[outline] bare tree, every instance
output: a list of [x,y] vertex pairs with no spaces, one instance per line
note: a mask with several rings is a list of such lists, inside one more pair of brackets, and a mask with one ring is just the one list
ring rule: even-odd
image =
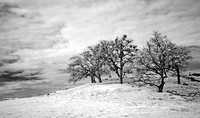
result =
[[101,48],[102,48],[100,44],[98,44],[94,46],[89,46],[87,50],[82,53],[82,54],[85,59],[85,60],[90,67],[94,72],[94,76],[97,77],[100,83],[102,82],[101,76],[104,75],[109,75],[110,73],[109,69],[107,68],[105,59],[103,58]]
[[190,60],[191,62],[192,56],[189,55],[190,51],[189,50],[188,51],[186,47],[174,45],[175,46],[172,46],[171,52],[170,56],[171,54],[171,69],[173,72],[174,70],[177,76],[177,80],[178,84],[182,83],[180,81],[180,75],[181,71],[185,71],[189,63]]
[[103,56],[111,70],[115,72],[120,79],[120,83],[122,84],[123,83],[123,79],[125,75],[128,71],[127,72],[127,68],[125,69],[126,66],[131,63],[135,60],[136,52],[137,52],[136,45],[133,45],[133,40],[127,38],[127,35],[125,35],[121,37],[123,38],[118,38],[118,37],[113,41],[114,40],[108,41],[101,41],[100,43],[102,47],[102,52]]
[[162,36],[161,33],[155,32],[154,31],[153,36],[147,43],[147,47],[143,48],[143,49],[140,54],[140,56],[138,62],[140,64],[143,66],[143,70],[148,71],[154,72],[154,73],[159,75],[160,77],[160,81],[159,85],[153,84],[158,87],[158,92],[162,92],[164,87],[165,81],[164,81],[167,76],[167,72],[169,71],[170,60],[169,55],[171,47],[170,49],[169,47],[170,42],[167,38],[167,36]]
[[84,79],[82,78],[86,78],[90,76],[91,78],[91,82],[94,83],[96,82],[94,77],[94,73],[90,67],[85,61],[85,60],[82,56],[78,55],[79,56],[74,56],[70,58],[71,63],[68,65],[67,72],[70,73],[70,79],[67,81],[76,83],[78,81]]
[[101,76],[104,75],[109,75],[110,73],[109,69],[106,67],[104,58],[103,58],[101,53],[101,49],[100,45],[94,45],[96,46],[91,46],[86,49],[88,50],[86,50],[79,55],[71,58],[69,59],[72,61],[68,66],[67,71],[68,69],[68,73],[70,73],[70,77],[69,82],[73,81],[74,82],[78,81],[84,78],[90,77],[92,83],[96,83],[95,77],[98,78],[98,79],[101,84],[102,81]]

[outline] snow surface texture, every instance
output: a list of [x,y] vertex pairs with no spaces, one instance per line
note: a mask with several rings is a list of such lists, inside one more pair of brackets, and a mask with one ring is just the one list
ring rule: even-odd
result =
[[2,101],[0,103],[0,117],[3,118],[59,118],[115,118],[123,118],[127,117],[132,118],[181,118],[185,117],[190,118],[200,118],[200,105],[199,103],[188,101],[187,103],[182,97],[169,94],[165,92],[159,93],[150,89],[143,87],[138,87],[125,84],[86,84],[84,85],[66,90],[59,91],[47,95],[28,98],[24,98]]

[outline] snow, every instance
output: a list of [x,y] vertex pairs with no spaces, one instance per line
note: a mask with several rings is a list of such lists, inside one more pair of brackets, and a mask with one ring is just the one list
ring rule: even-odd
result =
[[16,117],[24,118],[80,118],[80,117],[87,118],[135,118],[147,118],[145,117],[152,118],[180,118],[184,117],[191,118],[200,118],[200,106],[199,102],[186,101],[185,99],[179,96],[173,95],[167,92],[159,93],[154,90],[150,89],[146,87],[139,87],[128,84],[87,84],[66,90],[59,91],[46,95],[34,97],[17,99],[2,101],[0,103],[0,118],[18,118]]

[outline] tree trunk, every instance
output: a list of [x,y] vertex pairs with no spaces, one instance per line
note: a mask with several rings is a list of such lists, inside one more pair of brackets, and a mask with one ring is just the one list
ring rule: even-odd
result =
[[120,71],[120,84],[123,84],[123,72],[121,68]]
[[164,84],[160,84],[158,87],[158,92],[163,92],[163,90]]
[[99,80],[99,83],[102,83],[101,77]]
[[123,84],[123,56],[124,58],[123,47],[122,43],[121,41],[120,48],[120,53],[119,57],[120,59],[120,69],[119,67],[120,71],[120,84]]
[[91,83],[96,83],[95,77],[93,76],[91,76]]
[[100,73],[98,73],[98,77],[99,83],[102,83],[102,81]]
[[93,83],[96,83],[95,76],[93,79]]
[[181,84],[180,79],[180,71],[178,66],[176,65],[177,78],[178,84]]
[[91,83],[94,83],[93,78],[92,76],[91,79]]
[[159,86],[157,86],[158,88],[158,92],[163,92],[163,88],[165,83],[164,81],[164,77],[161,77],[161,82]]
[[124,78],[120,77],[120,84],[123,84],[123,79]]

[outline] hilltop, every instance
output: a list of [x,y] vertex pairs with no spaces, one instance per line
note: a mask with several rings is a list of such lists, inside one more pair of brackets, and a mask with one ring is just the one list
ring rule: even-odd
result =
[[[179,118],[183,117],[192,118],[199,118],[200,114],[200,102],[188,101],[182,97],[165,92],[159,94],[156,90],[149,86],[145,85],[139,87],[139,86],[131,84],[86,84],[81,86],[75,87],[67,90],[63,90],[52,93],[46,95],[27,98],[23,98],[3,101],[0,102],[0,117],[8,118],[9,117],[18,117],[22,118],[35,117],[43,118],[46,117],[51,118],[60,117],[73,118],[77,117],[78,118],[82,117],[87,118],[108,118],[121,118],[126,117],[131,118],[135,117],[140,118],[147,118],[145,117],[154,118],[169,118],[173,117]],[[177,86],[185,88],[184,85],[178,85],[172,84],[174,85],[174,89]],[[169,87],[172,83],[169,83],[166,89],[172,87]],[[190,82],[186,88],[192,85]]]

